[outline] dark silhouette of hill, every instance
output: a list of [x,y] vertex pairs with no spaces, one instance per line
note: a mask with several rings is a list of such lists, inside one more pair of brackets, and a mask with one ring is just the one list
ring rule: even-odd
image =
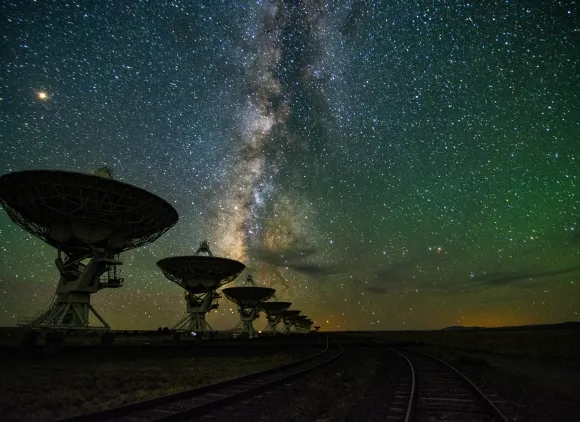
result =
[[496,327],[488,328],[490,327],[483,327],[473,326],[469,327],[461,326],[453,326],[447,327],[442,329],[442,331],[455,331],[478,330],[519,330],[526,329],[524,330],[545,329],[563,329],[580,328],[580,322],[576,321],[570,321],[561,323],[553,324],[534,324],[518,326]]

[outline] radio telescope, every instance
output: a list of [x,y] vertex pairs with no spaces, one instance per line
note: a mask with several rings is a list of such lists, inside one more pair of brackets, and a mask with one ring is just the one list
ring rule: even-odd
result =
[[[171,257],[160,260],[157,264],[167,278],[185,289],[186,316],[176,323],[173,328],[179,330],[187,330],[194,333],[201,333],[213,330],[206,320],[206,314],[212,309],[218,309],[217,299],[221,297],[215,290],[234,280],[244,269],[245,265],[240,262],[226,258],[214,257],[209,248],[207,241],[203,241],[193,256],[185,256]],[[200,256],[201,252],[208,256]]]
[[276,334],[280,333],[277,328],[278,323],[281,321],[281,314],[290,307],[291,303],[289,302],[262,302],[261,308],[266,314],[266,318],[268,324],[264,331]]
[[294,327],[294,331],[298,333],[306,333],[310,332],[310,329],[313,323],[314,322],[305,315],[290,316],[290,325]]
[[0,176],[0,202],[13,222],[31,234],[57,249],[56,266],[61,273],[54,300],[48,308],[40,312],[34,317],[23,320],[18,324],[37,328],[78,329],[89,329],[89,313],[93,314],[107,330],[111,327],[90,304],[90,295],[104,288],[119,288],[123,283],[119,266],[123,263],[120,254],[125,251],[145,245],[156,240],[174,225],[178,219],[177,211],[167,202],[155,195],[137,187],[111,179],[112,173],[103,167],[96,175],[62,171],[40,170],[14,172]]
[[292,320],[293,324],[295,328],[296,332],[304,332],[305,328],[306,322],[309,318],[305,315],[298,315],[292,318]]
[[310,319],[308,318],[300,322],[300,328],[304,330],[305,333],[308,333],[313,330],[312,329],[313,321]]
[[284,332],[288,334],[291,330],[294,320],[294,318],[298,316],[299,315],[301,311],[299,310],[286,310],[281,313],[281,319],[283,323],[284,327]]
[[246,286],[232,287],[223,289],[222,291],[228,299],[237,304],[240,318],[238,325],[232,331],[239,332],[248,333],[249,338],[257,337],[257,332],[253,326],[253,322],[259,315],[260,308],[263,303],[274,295],[276,289],[265,287],[260,287],[256,286],[252,276],[248,275],[246,282]]

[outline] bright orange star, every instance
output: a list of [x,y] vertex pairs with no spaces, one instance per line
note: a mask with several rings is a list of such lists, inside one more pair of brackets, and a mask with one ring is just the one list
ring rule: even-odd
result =
[[37,91],[37,98],[40,100],[44,100],[48,99],[48,95],[47,93],[43,91],[39,91],[38,93]]

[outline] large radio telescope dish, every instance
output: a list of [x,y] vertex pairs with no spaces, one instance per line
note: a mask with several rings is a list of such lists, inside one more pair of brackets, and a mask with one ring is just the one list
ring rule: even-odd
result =
[[105,168],[98,170],[102,176],[54,170],[36,170],[15,172],[0,176],[0,201],[11,220],[31,234],[58,249],[58,257],[55,262],[60,274],[55,299],[48,308],[18,324],[33,327],[55,329],[89,329],[89,317],[91,313],[109,330],[109,325],[90,303],[90,295],[104,288],[117,288],[122,286],[124,279],[119,268],[123,263],[121,252],[153,242],[173,226],[178,220],[177,212],[169,203],[155,195],[137,187],[111,179],[112,173]]
[[173,226],[178,220],[178,213],[169,203],[155,195],[140,188],[119,181],[90,174],[50,170],[33,170],[9,173],[0,177],[0,202],[11,219],[23,229],[51,245],[65,252],[71,252],[93,248],[101,248],[110,252],[118,253],[153,242]]

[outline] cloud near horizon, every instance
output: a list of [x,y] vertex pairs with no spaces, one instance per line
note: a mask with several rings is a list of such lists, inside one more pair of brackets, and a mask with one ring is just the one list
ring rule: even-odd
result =
[[260,261],[276,267],[282,267],[294,270],[316,278],[321,278],[330,275],[342,272],[337,266],[324,265],[308,262],[308,259],[316,254],[317,250],[314,248],[290,248],[273,251],[262,247],[254,247],[252,250],[253,255]]
[[580,266],[573,266],[573,267],[544,271],[525,270],[509,272],[500,270],[491,272],[486,272],[469,277],[469,281],[454,285],[447,288],[439,289],[439,292],[443,294],[456,293],[466,293],[478,289],[488,287],[502,287],[514,285],[518,287],[525,287],[525,283],[520,283],[525,280],[529,283],[537,284],[537,280],[548,277],[574,273],[580,271]]

